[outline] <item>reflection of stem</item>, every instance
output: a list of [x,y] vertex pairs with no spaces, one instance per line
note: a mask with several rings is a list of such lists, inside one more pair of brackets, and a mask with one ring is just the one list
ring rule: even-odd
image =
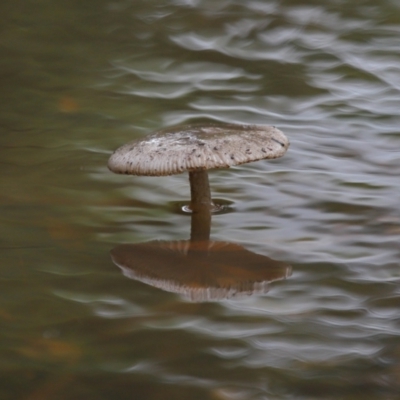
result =
[[208,174],[206,170],[202,170],[198,171],[190,171],[189,176],[191,191],[191,198],[190,209],[192,210],[191,229],[191,241],[198,241],[203,240],[208,241],[210,236],[211,218],[211,212],[214,206],[212,202],[208,178]]
[[208,206],[204,206],[202,207],[197,207],[192,211],[191,222],[191,239],[190,237],[191,242],[198,241],[209,241],[210,236],[211,218],[211,208]]

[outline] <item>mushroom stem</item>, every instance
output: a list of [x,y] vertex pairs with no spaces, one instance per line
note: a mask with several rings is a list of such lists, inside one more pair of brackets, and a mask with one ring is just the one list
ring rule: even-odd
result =
[[208,241],[210,237],[211,219],[211,211],[214,206],[212,202],[207,172],[204,170],[199,171],[189,171],[189,176],[191,191],[191,198],[190,209],[192,210],[191,227],[191,241],[199,241],[203,240]]
[[208,178],[208,174],[206,170],[198,170],[196,171],[189,171],[189,177],[191,193],[191,200],[190,207],[192,211],[196,210],[198,208],[203,208],[207,207],[211,210],[213,208],[213,204],[211,198],[210,188]]

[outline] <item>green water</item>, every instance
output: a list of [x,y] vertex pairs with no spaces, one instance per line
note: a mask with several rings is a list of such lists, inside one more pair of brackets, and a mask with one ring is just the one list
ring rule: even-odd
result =
[[[118,1],[5,1],[1,3],[0,80],[2,89],[0,113],[0,347],[0,399],[42,400],[87,399],[208,399],[212,400],[297,399],[389,400],[398,398],[400,350],[399,300],[400,184],[399,78],[400,6],[394,1],[373,2],[232,0]],[[165,177],[131,177],[112,174],[105,165],[114,148],[152,131],[180,123],[209,122],[274,124],[288,136],[292,144],[284,158],[209,172],[213,196],[228,205],[226,212],[213,216],[210,240],[236,246],[291,266],[291,276],[271,282],[266,293],[200,302],[134,279],[112,262],[109,252],[119,244],[155,241],[186,241],[190,236],[190,217],[178,209],[190,196],[187,174]]]

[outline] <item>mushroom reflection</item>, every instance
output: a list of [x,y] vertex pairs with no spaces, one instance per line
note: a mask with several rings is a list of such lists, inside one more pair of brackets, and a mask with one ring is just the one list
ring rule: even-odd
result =
[[283,262],[274,260],[266,256],[254,253],[237,244],[209,240],[210,226],[207,210],[200,212],[193,212],[191,239],[178,241],[153,241],[142,243],[120,245],[111,250],[111,256],[113,261],[123,272],[125,276],[164,290],[181,294],[193,301],[211,301],[220,300],[240,295],[264,294],[268,291],[270,282],[287,278],[291,273],[292,268]]
[[291,267],[285,263],[271,259],[265,256],[251,252],[239,245],[227,242],[205,241],[151,241],[144,243],[119,245],[111,251],[112,260],[123,272],[125,276],[164,290],[181,294],[193,301],[207,301],[220,300],[239,295],[263,294],[269,290],[268,282],[284,279],[291,274]]

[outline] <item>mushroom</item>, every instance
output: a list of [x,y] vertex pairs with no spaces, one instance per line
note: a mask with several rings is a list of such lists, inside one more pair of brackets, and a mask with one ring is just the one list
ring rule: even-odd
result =
[[152,176],[174,175],[188,170],[191,192],[191,199],[190,208],[194,213],[201,209],[207,209],[209,213],[217,208],[213,203],[211,197],[207,171],[209,169],[229,167],[263,159],[271,159],[283,156],[289,145],[289,141],[281,131],[271,126],[208,123],[178,126],[157,131],[143,138],[128,143],[117,149],[111,156],[108,162],[108,168],[115,173]]
[[223,300],[234,296],[244,295],[265,294],[269,289],[268,282],[284,279],[291,275],[292,270],[291,266],[283,262],[272,259],[266,256],[254,253],[237,244],[226,242],[206,241],[155,241],[133,244],[122,244],[111,250],[111,256],[113,261],[128,278],[134,279],[166,291],[181,294],[195,302]]
[[210,241],[211,211],[216,208],[211,199],[207,169],[228,167],[254,161],[282,157],[290,143],[283,133],[275,127],[255,125],[214,124],[208,123],[173,127],[158,131],[143,138],[126,144],[115,151],[109,159],[108,166],[111,171],[124,174],[155,176],[170,175],[188,171],[191,190],[191,201],[192,219],[190,240],[169,242],[156,240],[145,243],[119,245],[111,251],[112,260],[127,276],[166,290],[183,294],[196,301],[206,301],[226,298],[239,294],[265,293],[268,289],[267,282],[288,277],[291,273],[291,267],[283,262],[273,260],[263,255],[252,253],[238,244]]

